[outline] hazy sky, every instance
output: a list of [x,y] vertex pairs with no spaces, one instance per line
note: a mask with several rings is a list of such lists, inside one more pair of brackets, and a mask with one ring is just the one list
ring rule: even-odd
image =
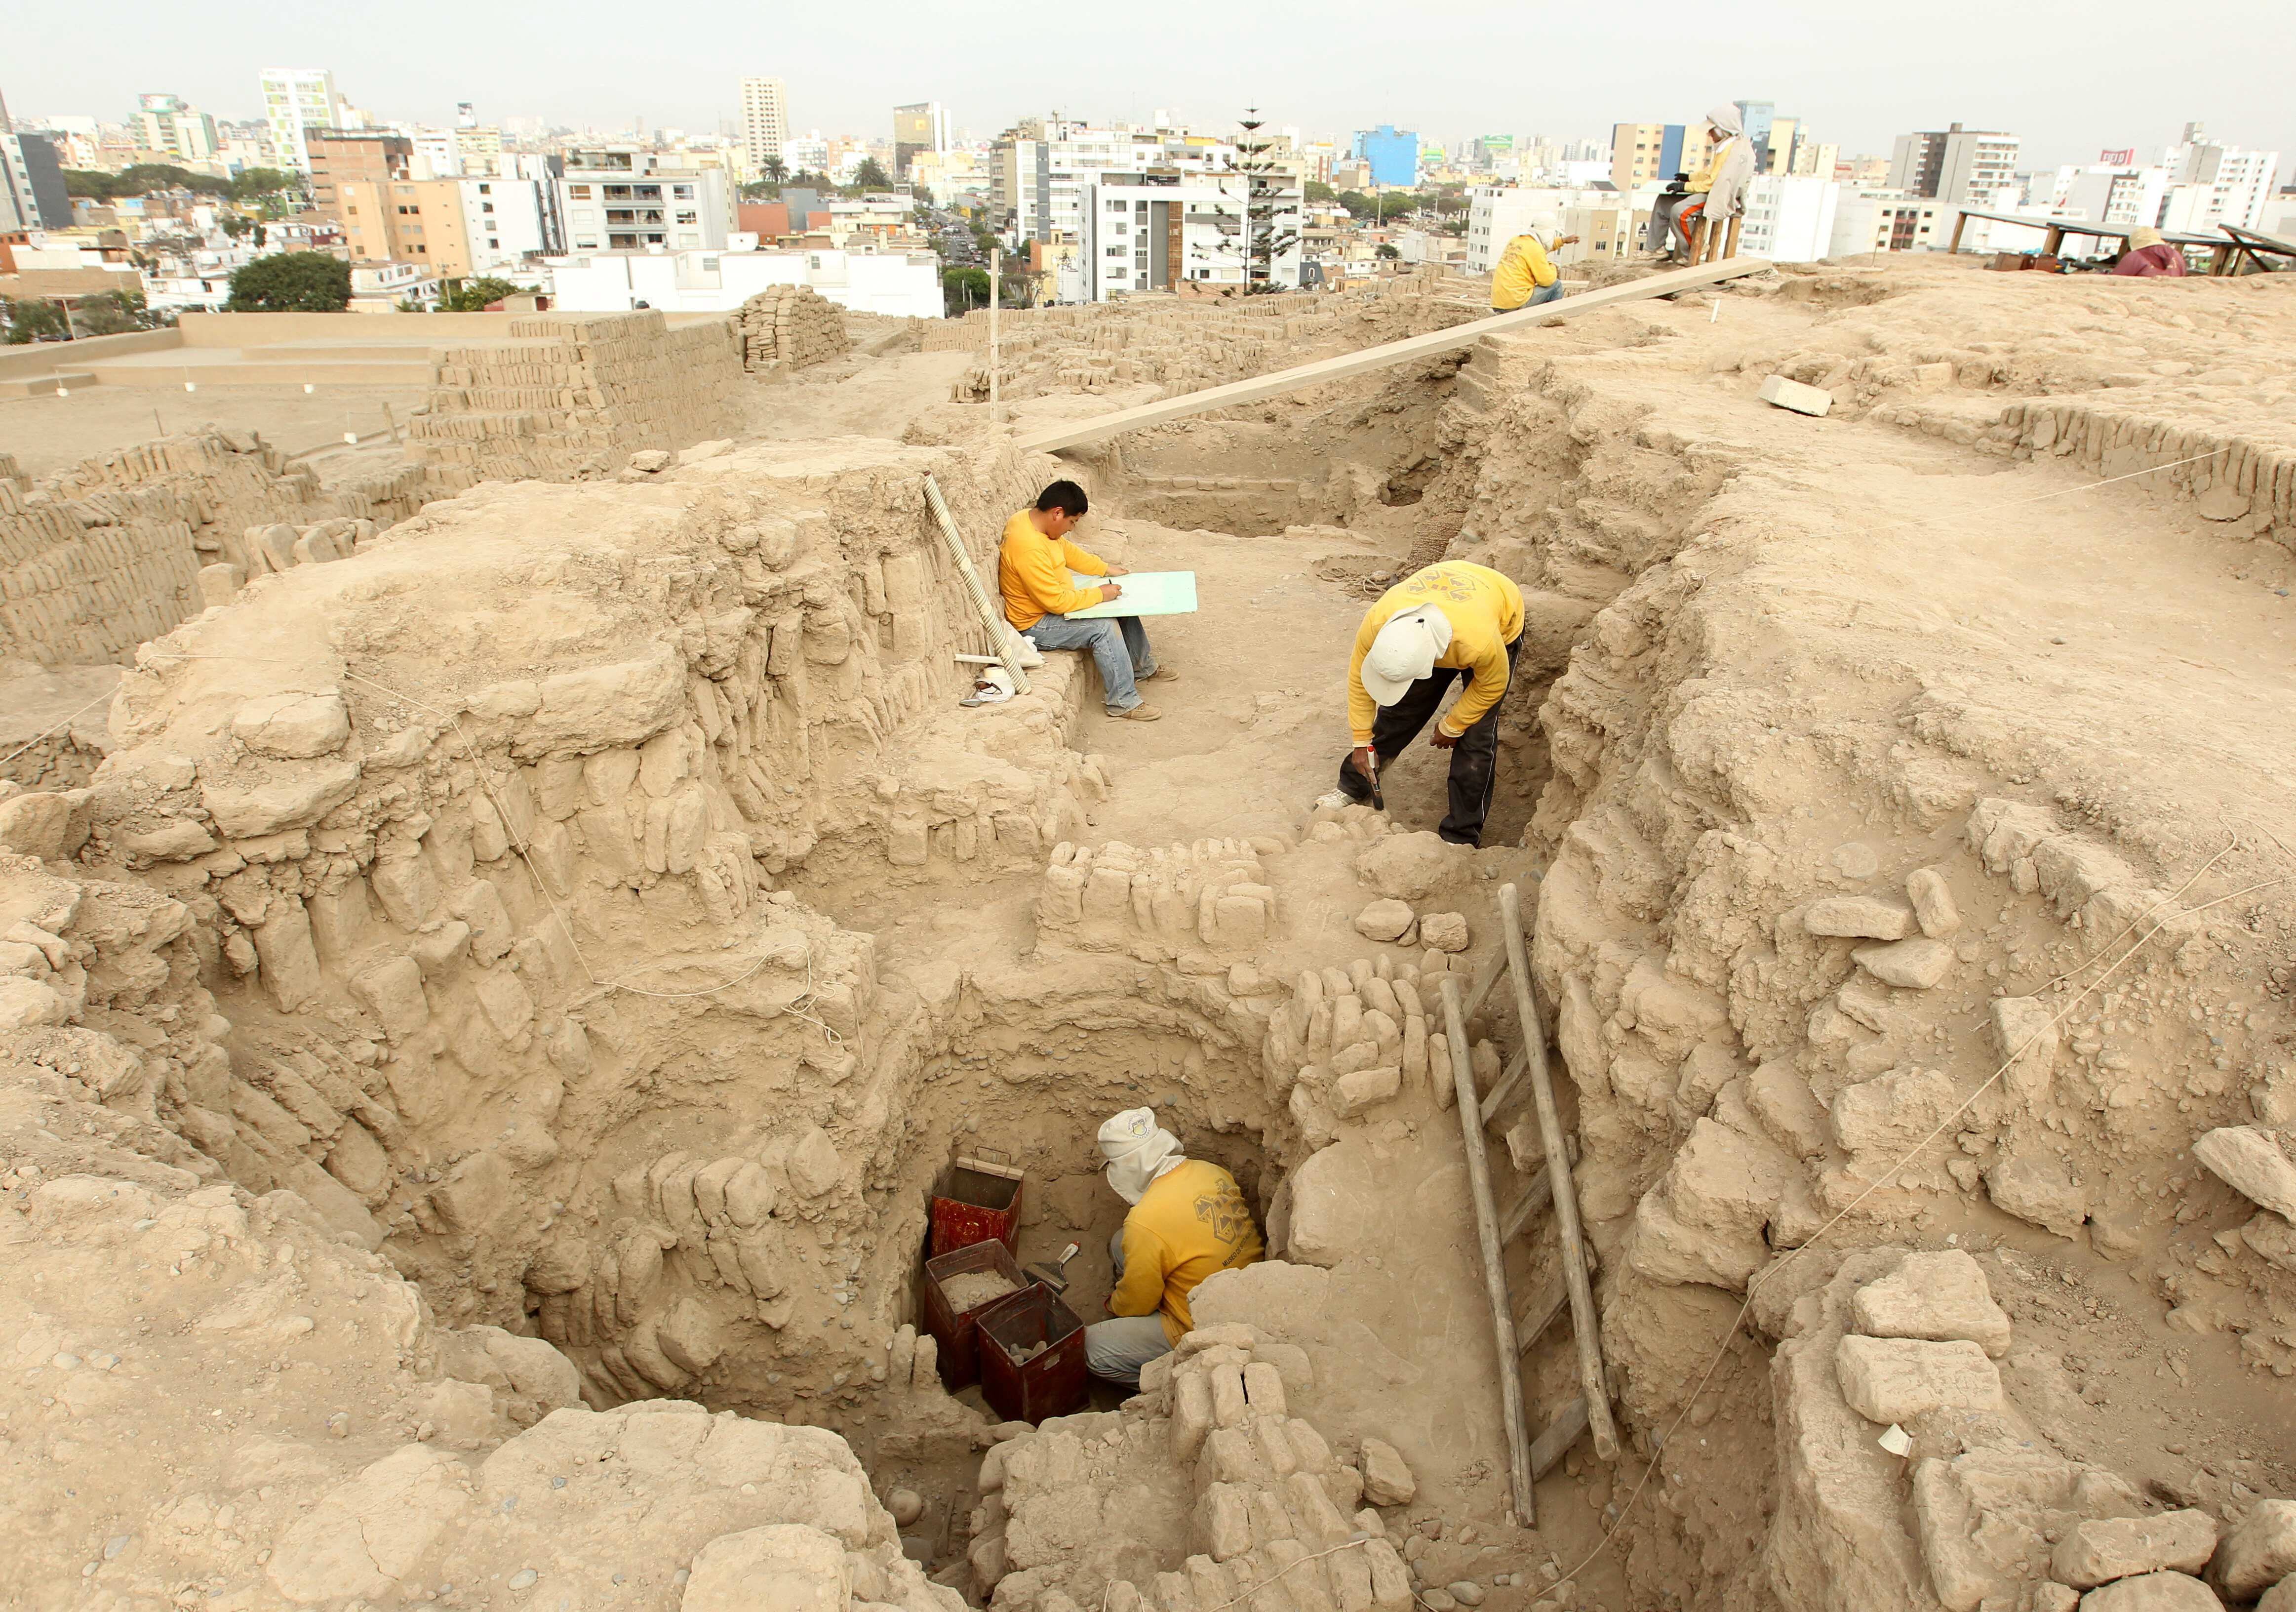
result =
[[2286,152],[2283,181],[2296,160],[2296,8],[2285,1],[1931,0],[1931,4],[1850,4],[1800,0],[1426,5],[1409,0],[1188,8],[1083,4],[976,6],[693,0],[658,7],[571,0],[526,7],[414,0],[373,6],[113,0],[103,6],[40,7],[36,26],[7,29],[0,88],[17,114],[80,113],[123,121],[140,91],[173,91],[218,117],[256,116],[258,70],[269,65],[332,67],[345,95],[381,118],[443,123],[468,99],[485,120],[534,115],[574,125],[714,127],[735,111],[741,74],[785,78],[796,128],[885,136],[895,102],[940,100],[959,127],[984,138],[1030,111],[1143,120],[1161,106],[1216,127],[1256,103],[1270,120],[1316,136],[1391,122],[1439,140],[1488,131],[1586,138],[1620,120],[1689,121],[1719,100],[1767,98],[1845,152],[1886,154],[1896,133],[1958,122],[2021,134],[2027,166],[2094,160],[2100,149],[2135,146],[2150,158],[2196,118],[2219,140]]

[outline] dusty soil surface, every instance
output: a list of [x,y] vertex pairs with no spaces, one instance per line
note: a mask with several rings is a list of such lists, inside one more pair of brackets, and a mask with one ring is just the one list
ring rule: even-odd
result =
[[255,431],[291,456],[340,441],[346,431],[365,437],[386,431],[385,406],[395,412],[401,428],[425,399],[423,388],[321,386],[308,395],[297,387],[209,385],[190,395],[176,388],[83,386],[68,396],[0,399],[0,449],[14,456],[26,475],[53,474],[90,457],[210,423],[233,431]]

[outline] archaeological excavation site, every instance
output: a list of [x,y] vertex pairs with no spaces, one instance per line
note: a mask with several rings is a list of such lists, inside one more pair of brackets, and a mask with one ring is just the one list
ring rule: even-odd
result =
[[[1484,286],[1423,269],[1352,292],[1009,310],[924,325],[781,293],[732,317],[483,315],[432,350],[424,403],[390,440],[297,458],[231,415],[68,463],[42,448],[42,398],[0,417],[0,1605],[50,1612],[485,1608],[553,1612],[2296,1612],[2296,279],[1991,275],[1947,255],[1600,274],[1562,301],[1490,320]],[[1462,560],[1504,573],[1523,599],[1480,846],[1443,838],[1449,756],[1424,742],[1383,760],[1377,805],[1336,794],[1357,625],[1390,586]],[[999,534],[1062,479],[1090,495],[1070,542],[1129,572],[1193,572],[1196,609],[1149,617],[1158,722],[1117,718],[1090,654],[1023,651],[999,615]],[[1259,1248],[1189,1288],[1136,1384],[1088,1370],[1132,1238],[1104,1126],[1136,1113],[1235,1188],[1192,1213]]]

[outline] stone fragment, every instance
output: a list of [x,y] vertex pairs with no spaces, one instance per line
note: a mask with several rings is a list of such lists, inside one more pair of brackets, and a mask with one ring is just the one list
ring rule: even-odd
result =
[[849,1612],[851,1599],[844,1545],[832,1535],[805,1525],[782,1523],[720,1535],[703,1546],[696,1556],[678,1605],[679,1612],[753,1612],[768,1607],[775,1612]]
[[2254,1126],[2220,1127],[2200,1137],[2192,1146],[2193,1156],[2233,1188],[2262,1207],[2296,1221],[2296,1166],[2286,1156],[2271,1133]]
[[1827,897],[1813,902],[1804,910],[1804,925],[1810,933],[1822,936],[1862,938],[1896,942],[1913,934],[1916,926],[1915,910],[1906,903],[1866,896]]
[[1962,921],[1945,877],[1935,869],[1925,868],[1915,870],[1907,876],[1906,892],[1923,936],[1942,941],[1958,932]]
[[256,753],[278,759],[308,760],[335,752],[349,738],[350,729],[346,704],[339,692],[282,691],[257,697],[242,705],[233,718],[233,736]]
[[1447,954],[1465,952],[1470,943],[1470,932],[1464,915],[1456,912],[1423,914],[1420,917],[1418,937],[1423,945]]
[[2227,1600],[2250,1600],[2296,1572],[2296,1500],[2266,1499],[2258,1501],[2243,1518],[2226,1533],[2209,1566],[2208,1579]]
[[289,1600],[308,1604],[357,1597],[397,1600],[406,1576],[414,1570],[439,1536],[471,1505],[463,1468],[422,1443],[405,1444],[322,1495],[317,1504],[283,1531],[266,1567],[272,1583]]
[[1417,901],[1464,870],[1472,855],[1465,847],[1451,844],[1431,831],[1381,836],[1357,857],[1355,866],[1358,877],[1382,897],[1406,901]]
[[1922,1140],[1953,1110],[1957,1099],[1953,1082],[1942,1071],[1903,1067],[1842,1089],[1836,1096],[1830,1114],[1836,1139],[1849,1152],[1892,1152]]
[[187,818],[175,818],[148,831],[122,833],[117,836],[119,844],[131,856],[155,861],[186,861],[215,849],[217,842],[202,825]]
[[1958,1250],[1909,1253],[1896,1271],[1859,1287],[1852,1299],[1851,1313],[1855,1330],[1874,1336],[1939,1341],[1965,1340],[1978,1344],[1988,1355],[1998,1359],[2008,1352],[2012,1330],[2009,1318],[1993,1298],[1982,1269],[1968,1252]]
[[2010,1150],[1997,1156],[1983,1173],[1991,1202],[2006,1212],[2067,1238],[2075,1236],[2088,1215],[2086,1192],[2065,1163],[2048,1155]]
[[1398,1096],[1402,1084],[1400,1066],[1390,1065],[1364,1069],[1342,1075],[1333,1083],[1332,1101],[1334,1112],[1342,1118],[1349,1117]]
[[1942,981],[1955,960],[1952,948],[1942,942],[1922,938],[1898,941],[1890,944],[1858,948],[1851,954],[1857,962],[1885,983],[1905,989],[1930,989]]
[[1413,1501],[1416,1493],[1415,1480],[1403,1457],[1389,1443],[1368,1436],[1362,1441],[1360,1466],[1363,1476],[1365,1499],[1371,1504],[1380,1506],[1406,1505]]
[[423,989],[422,970],[412,958],[395,958],[369,967],[350,977],[350,993],[374,1015],[389,1040],[398,1043],[422,1029],[430,1021],[430,1010]]
[[1857,1412],[1877,1424],[1904,1423],[1936,1409],[2000,1410],[2004,1403],[1998,1370],[1979,1345],[1966,1341],[1939,1342],[1850,1336],[1842,1337],[1836,1354],[1837,1375],[1846,1401]]
[[1996,1051],[2007,1066],[2003,1078],[2008,1090],[2030,1107],[2045,1100],[2050,1090],[2054,1061],[2060,1044],[2059,1029],[2046,1003],[2031,997],[2003,997],[1993,999],[1990,1008],[1990,1022]]
[[1822,417],[1829,412],[1833,402],[1832,394],[1824,389],[1792,381],[1782,375],[1772,374],[1763,382],[1757,395],[1763,400],[1782,408],[1812,416]]
[[202,801],[217,831],[231,839],[250,839],[311,825],[350,794],[359,779],[357,762],[347,760],[296,769],[290,776],[278,781],[242,785],[201,780]]
[[2254,1612],[2296,1612],[2296,1574],[2292,1574],[2262,1596],[2256,1604]]
[[2222,1603],[2201,1580],[2180,1573],[2162,1572],[2123,1579],[2084,1594],[2079,1602],[2080,1612],[2222,1612]]
[[1377,942],[1398,942],[1410,933],[1416,917],[1412,909],[1401,900],[1381,900],[1369,904],[1355,917],[1355,928],[1365,937]]
[[2053,1577],[2075,1589],[2087,1590],[2112,1581],[2166,1570],[2196,1575],[2207,1566],[2218,1545],[2217,1520],[2204,1511],[2189,1509],[2146,1517],[2080,1520],[2057,1544],[2052,1560]]
[[821,1197],[835,1188],[843,1176],[843,1162],[825,1131],[819,1126],[810,1127],[790,1156],[787,1168],[791,1185],[800,1196],[809,1199]]

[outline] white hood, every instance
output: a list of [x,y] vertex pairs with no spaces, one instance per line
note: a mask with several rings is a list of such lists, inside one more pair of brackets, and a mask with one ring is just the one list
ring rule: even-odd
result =
[[1120,1112],[1103,1123],[1097,1134],[1098,1144],[1108,1163],[1104,1172],[1111,1187],[1127,1204],[1138,1204],[1149,1183],[1185,1160],[1177,1137],[1159,1126],[1152,1109],[1143,1107]]

